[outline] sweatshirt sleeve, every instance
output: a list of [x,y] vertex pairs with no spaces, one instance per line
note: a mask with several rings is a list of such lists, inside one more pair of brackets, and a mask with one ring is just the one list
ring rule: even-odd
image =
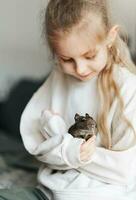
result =
[[[43,113],[43,110],[41,108],[37,109],[37,107],[39,104],[37,101],[37,95],[32,98],[32,99],[28,104],[21,117],[20,130],[24,145],[26,149],[30,154],[34,155],[37,159],[43,163],[44,163],[49,167],[53,169],[61,169],[65,170],[68,169],[77,168],[81,165],[79,155],[81,143],[82,144],[84,140],[85,139],[75,138],[67,132],[67,127],[63,118],[58,115],[53,114],[52,115],[50,111],[46,111],[46,117],[44,114],[41,121],[41,113]],[[88,162],[84,163],[82,164],[87,164]]]
[[96,148],[96,152],[94,154],[92,158],[92,162],[83,167],[80,167],[79,170],[80,171],[86,174],[91,177],[95,178],[103,182],[109,183],[112,184],[118,184],[125,185],[130,184],[134,182],[136,178],[136,172],[135,168],[136,164],[136,157],[135,159],[136,151],[136,146],[132,147],[127,150],[122,151],[118,152],[112,151],[99,147]]
[[125,82],[127,83],[124,86],[121,91],[124,101],[124,113],[127,118],[131,123],[134,129],[134,132],[132,128],[127,128],[126,124],[123,120],[118,117],[118,106],[116,107],[115,112],[112,123],[112,150],[104,149],[106,148],[96,147],[96,150],[91,159],[92,161],[91,163],[85,166],[80,168],[80,170],[87,174],[100,180],[108,183],[119,184],[128,184],[133,182],[136,178],[136,169],[135,171],[136,163],[136,76],[135,78]]

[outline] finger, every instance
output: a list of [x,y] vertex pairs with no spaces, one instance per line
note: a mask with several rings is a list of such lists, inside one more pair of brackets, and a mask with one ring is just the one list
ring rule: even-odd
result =
[[96,148],[96,146],[94,145],[90,147],[85,149],[81,150],[80,154],[85,155],[83,154],[87,154],[95,150]]
[[86,141],[86,144],[90,143],[96,139],[96,136],[94,135]]
[[85,157],[86,157],[91,154],[90,151],[88,152],[83,152],[80,154],[82,158]]
[[90,153],[88,152],[81,152],[80,155],[82,158],[85,157]]
[[86,142],[82,145],[83,148],[87,148],[94,144],[95,144],[96,141],[94,140],[90,140],[92,141]]
[[89,141],[84,141],[81,145],[81,151],[85,151],[88,147],[89,148],[89,150],[91,145],[95,145],[95,139],[93,138],[94,139],[89,139]]
[[82,146],[80,152],[87,152],[91,150],[91,149],[96,147],[95,142],[93,144],[93,142],[90,144],[85,145],[87,144],[85,144]]
[[94,135],[87,140],[89,141],[95,139],[96,139],[96,135]]
[[94,153],[95,147],[90,148],[92,149],[88,149],[85,151],[80,152],[80,154],[84,156],[84,155],[91,154],[93,151]]
[[92,152],[84,153],[80,154],[81,161],[82,160],[89,160],[94,152],[94,150],[90,151]]

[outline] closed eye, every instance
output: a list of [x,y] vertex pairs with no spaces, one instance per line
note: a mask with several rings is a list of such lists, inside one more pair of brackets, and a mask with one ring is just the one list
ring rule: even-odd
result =
[[71,59],[67,59],[67,60],[62,58],[60,59],[64,62],[73,62],[73,61],[72,57]]
[[[61,58],[62,61],[65,62],[69,62],[67,63],[71,62],[75,62],[74,61],[71,57],[70,59],[65,59]],[[85,58],[88,60],[92,60],[96,58],[96,54],[90,57],[91,56],[88,56]]]
[[94,55],[90,57],[86,57],[87,60],[92,60],[96,58],[96,55]]

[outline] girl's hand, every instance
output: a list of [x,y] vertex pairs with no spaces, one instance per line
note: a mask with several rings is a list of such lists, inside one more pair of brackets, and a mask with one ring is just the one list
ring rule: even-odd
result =
[[95,142],[96,136],[95,135],[93,136],[89,139],[86,141],[82,143],[80,150],[80,157],[81,161],[88,161],[91,157],[93,154],[95,150],[96,146]]

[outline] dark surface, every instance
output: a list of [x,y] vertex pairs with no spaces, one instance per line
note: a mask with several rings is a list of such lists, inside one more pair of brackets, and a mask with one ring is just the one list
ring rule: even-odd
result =
[[0,102],[0,188],[12,188],[17,186],[20,187],[29,186],[33,186],[37,185],[37,171],[39,167],[40,163],[31,155],[26,151],[22,142],[19,129],[20,119],[22,113],[26,105],[34,93],[46,79],[47,77],[43,79],[38,81],[34,80],[23,79],[18,82],[12,87],[10,92],[5,101]]
[[33,94],[40,86],[45,80],[46,78],[43,79],[38,81],[32,80],[24,79],[18,82],[11,90],[6,100],[5,101],[0,103],[0,129],[8,133],[11,137],[20,138],[19,129],[20,118],[23,111],[30,98],[31,98]]

